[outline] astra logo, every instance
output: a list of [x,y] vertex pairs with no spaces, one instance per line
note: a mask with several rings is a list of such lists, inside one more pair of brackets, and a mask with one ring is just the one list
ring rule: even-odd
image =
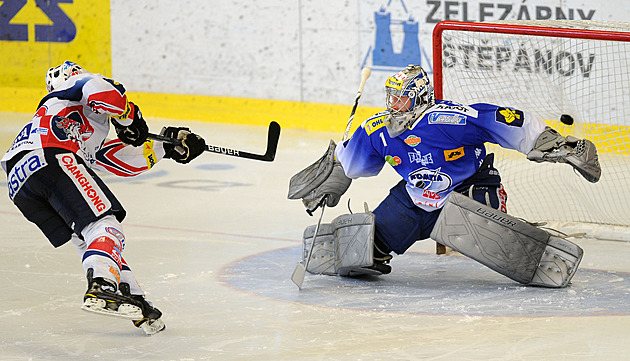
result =
[[30,175],[47,165],[42,150],[32,152],[25,156],[17,163],[16,163],[7,177],[7,181],[9,190],[9,196],[12,200],[15,195],[30,176]]

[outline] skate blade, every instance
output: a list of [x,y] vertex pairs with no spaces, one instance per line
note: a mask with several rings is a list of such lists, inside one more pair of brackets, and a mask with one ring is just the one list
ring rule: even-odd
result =
[[371,276],[377,276],[384,275],[382,274],[384,273],[374,269],[366,268],[360,267],[362,268],[355,268],[350,270],[345,274],[342,276],[350,277]]
[[140,327],[145,333],[147,335],[152,335],[162,331],[166,329],[165,323],[160,319],[162,318],[158,318],[158,319],[151,321],[144,322]]
[[105,300],[93,298],[87,298],[81,308],[81,309],[90,312],[96,313],[101,315],[110,316],[131,320],[135,320],[143,318],[142,310],[138,307],[134,305],[128,304],[122,304],[118,307],[118,311],[115,311],[106,307],[107,304]]

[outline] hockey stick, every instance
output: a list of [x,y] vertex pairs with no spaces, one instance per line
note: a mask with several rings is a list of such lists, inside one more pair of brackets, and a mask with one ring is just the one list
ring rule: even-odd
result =
[[[323,215],[326,201],[329,195],[325,195],[313,209],[306,209],[307,213],[312,216],[314,211],[321,206],[322,208],[321,214],[315,230],[315,232],[309,251],[307,255],[305,264],[299,261],[291,277],[292,281],[301,289],[305,276],[306,271],[311,258],[312,252]],[[371,76],[371,69],[366,67],[362,69],[361,76],[361,80],[354,103],[343,137],[342,141],[346,140],[348,136],[358,104],[360,98],[367,79]]]
[[[342,142],[347,140],[348,136],[354,117],[362,92],[367,80],[371,74],[371,69],[367,67],[363,67],[361,74],[361,79],[360,83],[349,118],[342,140]],[[307,209],[306,211],[311,217],[314,211],[321,205],[321,201],[312,209]]]
[[[281,129],[279,124],[273,120],[269,125],[268,131],[266,152],[263,154],[256,154],[224,147],[207,144],[205,151],[225,155],[233,156],[237,157],[269,162],[273,161],[275,157]],[[148,138],[149,139],[155,140],[172,144],[181,145],[180,141],[176,139],[156,134],[149,133]]]
[[305,276],[306,271],[311,258],[315,243],[322,219],[324,213],[325,205],[328,195],[325,195],[314,209],[321,205],[321,212],[320,217],[316,226],[315,230],[309,250],[304,264],[302,261],[298,262],[290,279],[301,289]]
[[343,136],[342,141],[345,141],[348,137],[348,136],[353,120],[358,104],[360,98],[362,94],[363,89],[367,80],[371,74],[371,69],[366,67],[362,69],[361,76],[361,81],[357,92],[352,110]]

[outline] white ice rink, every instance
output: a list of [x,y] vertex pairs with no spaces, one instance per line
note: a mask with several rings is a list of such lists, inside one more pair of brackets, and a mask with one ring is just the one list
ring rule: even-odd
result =
[[[464,257],[434,255],[434,243],[427,240],[415,244],[409,253],[393,258],[391,275],[354,279],[307,275],[301,292],[289,279],[299,257],[303,229],[316,223],[319,213],[309,218],[300,202],[287,200],[288,178],[321,156],[331,137],[338,140],[342,135],[283,129],[275,162],[267,163],[206,153],[186,167],[165,159],[149,172],[132,180],[103,176],[129,213],[123,224],[127,240],[124,255],[150,299],[164,314],[167,330],[150,338],[128,321],[86,313],[80,309],[86,285],[79,256],[71,243],[54,249],[35,226],[26,221],[9,200],[4,181],[0,186],[1,241],[0,246],[0,360],[630,360],[630,243],[587,239],[574,239],[586,252],[572,285],[565,289],[547,289],[522,286]],[[187,122],[188,126],[212,143],[255,153],[265,152],[266,127]],[[361,211],[364,200],[374,209],[398,178],[388,166],[379,177],[355,181],[337,207],[325,210],[324,223],[345,212],[348,198],[354,211]],[[5,150],[29,116],[1,113],[0,146]],[[163,124],[183,124],[150,118],[149,125],[156,132]]]

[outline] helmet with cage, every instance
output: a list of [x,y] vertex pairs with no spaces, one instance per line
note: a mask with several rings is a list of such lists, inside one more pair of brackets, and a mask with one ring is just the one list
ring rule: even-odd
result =
[[45,78],[47,91],[50,92],[58,88],[60,85],[71,77],[78,74],[87,73],[87,71],[77,64],[73,62],[69,61],[65,61],[64,63],[56,67],[53,67],[48,70]]
[[392,76],[387,79],[385,84],[387,109],[390,114],[387,129],[391,138],[396,137],[403,133],[411,124],[423,114],[425,110],[435,103],[435,98],[433,86],[430,83],[427,73],[418,65],[408,65],[405,69]]

